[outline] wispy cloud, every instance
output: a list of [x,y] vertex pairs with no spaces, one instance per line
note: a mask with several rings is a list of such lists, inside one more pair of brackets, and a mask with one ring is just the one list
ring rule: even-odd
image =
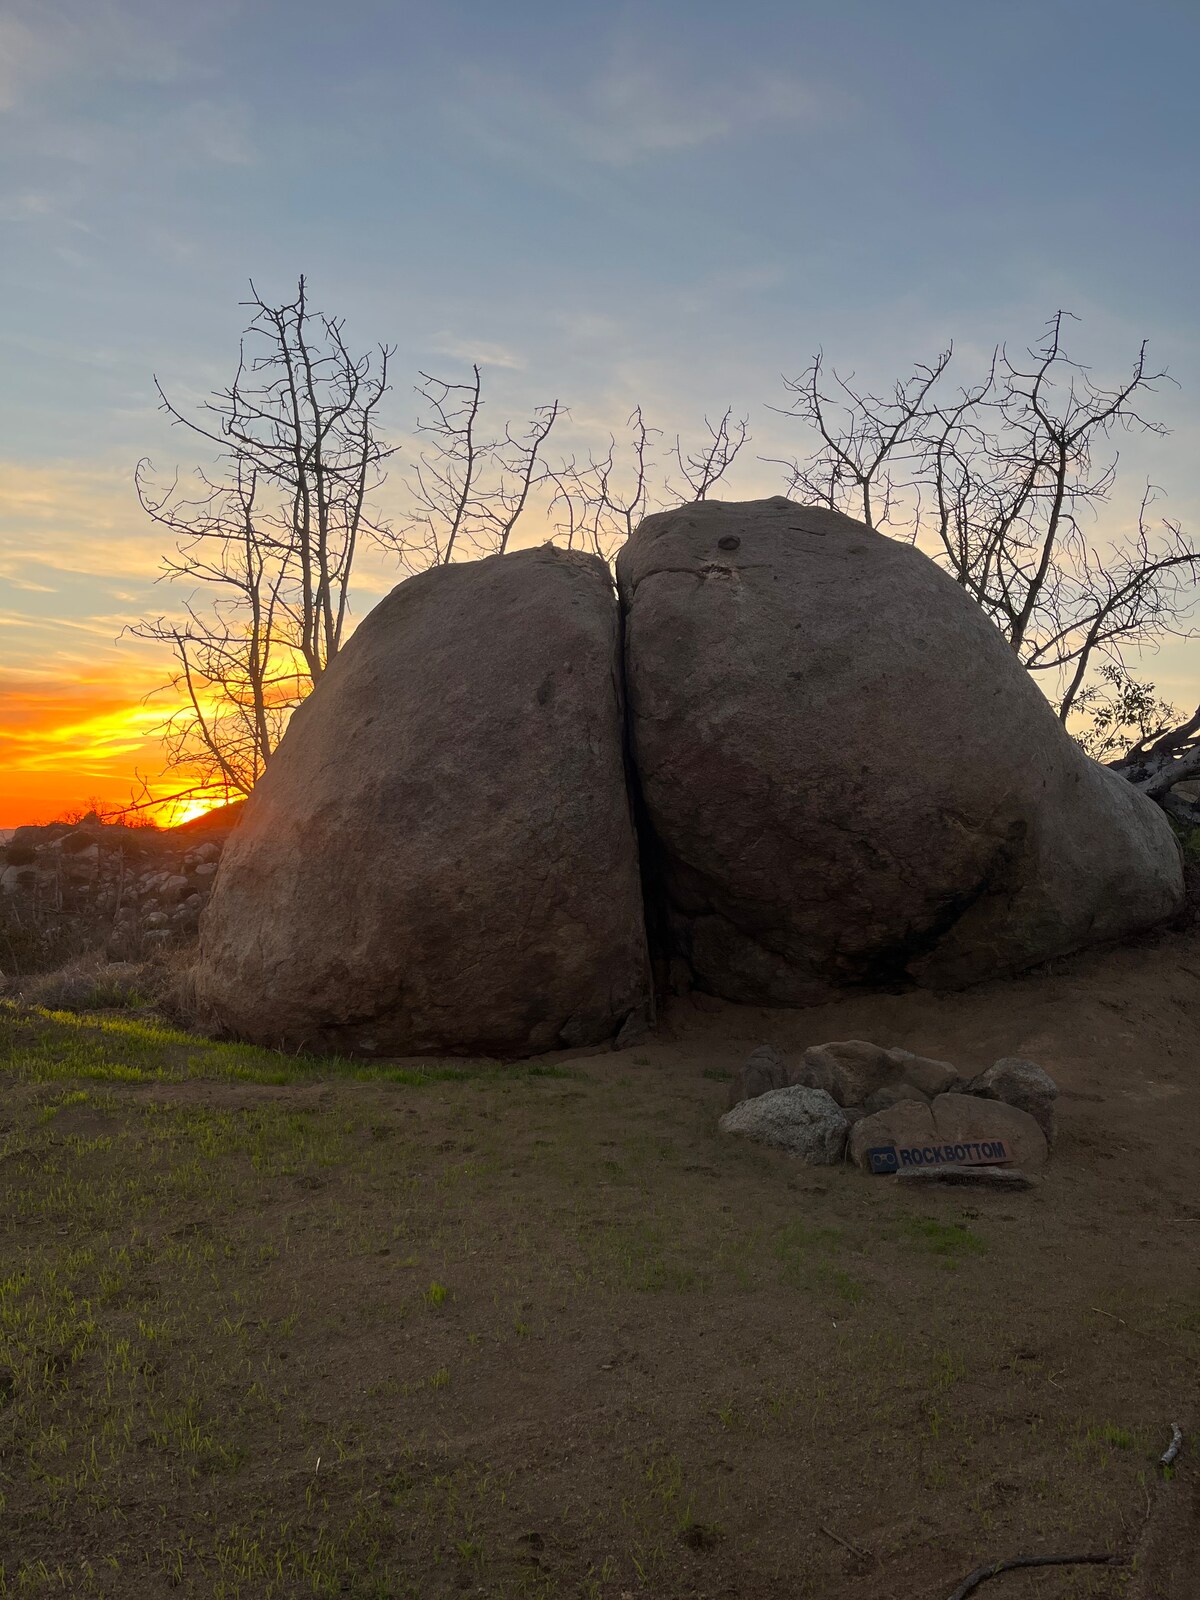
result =
[[788,73],[766,70],[729,79],[716,77],[685,79],[629,47],[621,47],[612,60],[576,93],[554,92],[509,75],[478,68],[468,69],[466,102],[480,137],[496,148],[497,143],[526,153],[535,148],[551,161],[564,149],[587,161],[606,166],[623,167],[721,142],[759,135],[769,126],[798,129],[819,126],[843,117],[852,103],[847,95]]
[[170,84],[186,71],[186,53],[178,27],[171,30],[146,25],[146,19],[115,0],[11,0],[0,20],[0,110],[10,110],[34,100],[56,81],[85,79],[137,83]]
[[522,370],[526,364],[522,357],[504,345],[484,340],[476,340],[444,333],[435,336],[430,346],[434,352],[468,364],[475,363],[485,366],[514,370]]
[[179,107],[163,130],[174,141],[178,158],[186,163],[237,167],[253,165],[257,157],[251,132],[250,116],[246,109],[235,102],[206,98],[197,98]]
[[[237,0],[205,0],[203,7],[133,4],[129,0],[10,0],[0,21],[0,116],[6,117],[6,148],[19,154],[19,170],[28,171],[45,162],[52,169],[83,169],[95,184],[124,169],[144,171],[148,162],[177,172],[192,167],[248,166],[256,160],[250,104],[214,90],[213,75],[198,64],[196,45],[205,33],[227,21]],[[77,221],[64,215],[61,201],[42,192],[41,185],[4,201],[4,221]]]
[[[53,586],[37,583],[10,572],[3,574],[9,587],[13,589],[28,593],[54,594],[58,592]],[[2,566],[0,566],[0,573],[4,572]]]
[[46,73],[51,52],[44,32],[39,32],[27,18],[11,11],[0,17],[0,111],[9,111],[18,104],[23,94],[28,92]]
[[136,504],[129,470],[71,463],[33,464],[0,461],[0,568],[26,576],[31,561],[58,572],[154,579],[163,534],[145,519]]
[[70,229],[82,232],[90,232],[88,225],[69,214],[67,198],[61,194],[38,190],[16,192],[6,197],[0,196],[0,223],[19,224],[50,220],[60,222]]

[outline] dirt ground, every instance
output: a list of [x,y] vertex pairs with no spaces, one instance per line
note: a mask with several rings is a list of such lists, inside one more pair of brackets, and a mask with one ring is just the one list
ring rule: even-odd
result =
[[[1080,1596],[1197,1600],[1200,1584],[1200,936],[1193,932],[1081,958],[962,994],[872,996],[800,1013],[732,1008],[702,997],[674,1002],[655,1037],[634,1050],[521,1065],[400,1063],[368,1071],[190,1040],[141,1018],[0,1011],[0,1596],[496,1596],[751,1600],[945,1600],[973,1567],[1017,1555],[1113,1551],[1124,1564],[1017,1571],[986,1583],[986,1600]],[[1042,1184],[1027,1194],[909,1191],[849,1168],[813,1169],[715,1132],[732,1070],[764,1040],[786,1051],[850,1036],[906,1047],[977,1071],[1004,1053],[1036,1059],[1061,1083],[1060,1138]],[[1188,1436],[1173,1478],[1155,1470],[1177,1420]]]

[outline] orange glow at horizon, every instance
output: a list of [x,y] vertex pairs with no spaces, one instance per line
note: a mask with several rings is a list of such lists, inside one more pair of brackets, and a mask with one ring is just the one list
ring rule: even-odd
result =
[[152,684],[129,682],[129,672],[113,665],[88,673],[54,676],[0,672],[0,829],[41,822],[88,811],[97,801],[104,810],[116,810],[138,795],[144,800],[143,779],[148,780],[150,795],[163,797],[141,813],[166,826],[187,820],[225,803],[224,796],[175,798],[187,781],[162,771],[164,757],[158,731],[173,707],[170,696],[143,698]]
[[169,823],[165,817],[160,818],[156,816],[156,820],[161,820],[172,826],[194,820],[222,807],[227,803],[224,795],[210,798],[191,799],[181,808],[174,810],[169,817]]

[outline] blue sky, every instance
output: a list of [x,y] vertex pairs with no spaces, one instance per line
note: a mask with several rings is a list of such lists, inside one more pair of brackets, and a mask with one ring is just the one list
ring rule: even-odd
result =
[[[153,372],[184,400],[229,377],[247,279],[281,297],[303,269],[320,306],[346,315],[353,339],[397,344],[393,426],[412,426],[411,373],[483,357],[499,404],[518,409],[556,394],[571,407],[580,438],[619,421],[637,401],[670,433],[729,403],[750,414],[755,443],[734,488],[773,493],[779,474],[755,459],[788,447],[787,425],[763,408],[816,349],[881,383],[952,337],[968,362],[998,339],[1025,343],[1060,305],[1084,319],[1073,344],[1102,374],[1125,366],[1143,336],[1177,381],[1157,406],[1174,437],[1131,451],[1131,495],[1148,473],[1169,490],[1174,513],[1199,521],[1200,328],[1194,83],[1200,66],[1200,5],[1006,0],[620,5],[178,0],[0,0],[0,337],[6,381],[0,394],[0,585],[8,578],[0,669],[67,681],[81,661],[134,662],[110,636],[144,605],[158,543],[133,506],[130,473],[142,453],[173,466],[181,446],[154,411]],[[1183,684],[1189,665],[1175,652],[1166,676]]]

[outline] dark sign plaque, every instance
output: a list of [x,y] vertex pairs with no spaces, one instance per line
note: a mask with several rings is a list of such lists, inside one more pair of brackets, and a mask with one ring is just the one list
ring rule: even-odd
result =
[[999,1165],[1008,1163],[1012,1159],[1005,1141],[998,1139],[907,1147],[890,1145],[869,1148],[866,1153],[867,1168],[874,1175],[886,1175],[908,1170],[935,1167],[941,1165]]

